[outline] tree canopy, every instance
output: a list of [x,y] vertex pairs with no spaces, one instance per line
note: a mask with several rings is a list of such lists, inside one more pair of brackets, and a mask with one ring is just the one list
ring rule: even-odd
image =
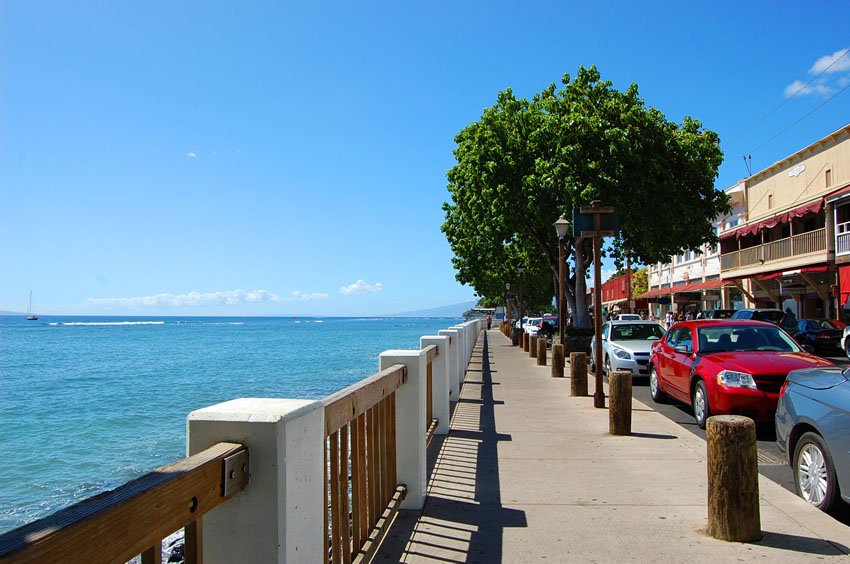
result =
[[[558,249],[554,223],[561,214],[571,220],[572,208],[596,201],[616,207],[621,227],[610,250],[616,257],[627,251],[639,264],[666,261],[670,256],[717,241],[711,220],[729,210],[726,194],[713,188],[722,157],[717,134],[703,128],[699,121],[686,116],[680,125],[668,120],[659,110],[645,105],[634,83],[624,92],[616,90],[609,81],[602,81],[598,69],[580,67],[575,77],[564,76],[559,90],[552,84],[529,100],[516,97],[510,89],[498,93],[495,104],[455,136],[455,166],[447,173],[451,201],[443,204],[446,220],[442,228],[452,248],[458,281],[471,285],[480,296],[495,297],[503,295],[506,282],[519,283],[518,267],[524,267],[525,304],[550,303],[557,287]],[[583,283],[590,245],[577,243],[571,235],[565,239],[566,253],[574,255],[568,282],[568,306],[580,324],[586,317]],[[583,256],[581,272],[575,272],[577,253]]]

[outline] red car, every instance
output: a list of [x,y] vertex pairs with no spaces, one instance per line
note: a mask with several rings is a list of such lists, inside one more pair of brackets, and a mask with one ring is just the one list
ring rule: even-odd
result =
[[669,396],[692,406],[697,424],[704,429],[708,416],[716,414],[735,414],[748,416],[756,420],[773,420],[781,388],[789,371],[796,369],[832,366],[830,361],[806,352],[782,329],[770,323],[746,320],[721,319],[687,321],[676,324],[652,347],[650,355],[650,392],[654,401],[662,402]]

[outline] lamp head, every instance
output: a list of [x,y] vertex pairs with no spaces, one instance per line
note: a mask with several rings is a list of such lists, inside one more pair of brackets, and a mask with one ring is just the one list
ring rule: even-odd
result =
[[559,239],[563,239],[567,234],[570,225],[569,221],[565,219],[563,215],[554,223],[556,230]]

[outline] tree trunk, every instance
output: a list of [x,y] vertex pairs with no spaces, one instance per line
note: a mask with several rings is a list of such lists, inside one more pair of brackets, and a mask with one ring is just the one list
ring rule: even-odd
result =
[[587,265],[584,260],[584,238],[577,238],[574,247],[575,272],[576,272],[574,287],[575,303],[573,314],[574,323],[577,327],[588,328],[591,326],[590,319],[588,312],[586,296],[587,296],[586,277]]
[[761,539],[756,434],[754,420],[742,416],[722,415],[708,418],[707,425],[708,511],[708,534],[718,539],[737,542],[755,541]]

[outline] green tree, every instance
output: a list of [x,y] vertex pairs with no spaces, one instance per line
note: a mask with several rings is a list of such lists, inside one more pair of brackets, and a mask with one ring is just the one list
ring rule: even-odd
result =
[[644,267],[635,271],[632,278],[632,298],[635,298],[648,291],[648,268]]
[[[447,218],[442,228],[451,246],[458,281],[471,285],[481,297],[502,295],[505,282],[518,283],[517,267],[523,267],[526,304],[550,304],[553,293],[557,295],[558,247],[553,223],[561,214],[570,219],[573,208],[597,200],[618,210],[621,230],[609,252],[620,258],[626,248],[638,263],[653,263],[717,239],[710,220],[729,209],[725,194],[712,188],[722,156],[717,135],[687,116],[680,125],[667,120],[659,110],[646,107],[634,83],[623,93],[604,81],[595,67],[580,68],[574,79],[565,74],[560,91],[553,84],[529,100],[515,97],[510,89],[500,92],[494,105],[456,135],[454,155],[458,163],[447,173],[451,202],[442,205]],[[565,243],[572,260],[567,287],[567,305],[579,325],[587,326],[584,283],[590,248],[589,242],[568,237]]]

